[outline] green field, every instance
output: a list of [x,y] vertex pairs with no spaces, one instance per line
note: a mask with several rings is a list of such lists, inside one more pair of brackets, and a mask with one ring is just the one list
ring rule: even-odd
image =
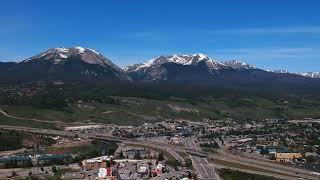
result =
[[[57,123],[62,122],[71,123],[75,122],[90,123],[111,123],[119,125],[131,125],[135,126],[143,124],[145,122],[156,122],[168,119],[181,119],[193,121],[218,120],[230,118],[243,121],[248,120],[261,120],[267,118],[302,119],[307,117],[316,118],[320,118],[320,94],[313,91],[301,90],[267,90],[263,89],[253,90],[246,90],[200,89],[164,86],[144,86],[136,87],[108,84],[94,84],[68,83],[61,85],[53,85],[49,83],[37,84],[17,84],[9,95],[6,91],[7,86],[0,86],[0,108],[13,116],[50,121]],[[52,128],[56,125],[53,124],[8,118],[0,115],[0,124],[17,125]],[[21,95],[26,88],[30,92],[34,92],[33,96],[25,95]]]
[[[276,102],[267,99],[255,97],[251,98],[241,99],[236,102],[231,102],[227,99],[223,98],[211,98],[194,100],[191,102],[187,99],[172,98],[165,100],[160,100],[130,97],[110,97],[117,99],[118,103],[113,104],[94,102],[77,101],[69,104],[63,110],[55,109],[39,108],[31,106],[12,106],[2,105],[0,108],[9,114],[14,116],[28,118],[35,118],[40,120],[61,121],[69,123],[76,122],[112,123],[122,125],[139,125],[145,122],[154,122],[166,119],[182,119],[194,121],[202,121],[208,119],[214,120],[217,119],[224,119],[229,117],[242,120],[253,120],[267,118],[283,118],[287,116],[293,118],[298,118],[320,116],[320,106],[296,105],[289,105],[286,113],[282,112],[282,105]],[[39,127],[52,128],[53,125],[36,122],[30,122],[22,120],[16,120],[12,118],[7,118],[0,116],[1,120],[1,124],[14,125],[21,125]]]

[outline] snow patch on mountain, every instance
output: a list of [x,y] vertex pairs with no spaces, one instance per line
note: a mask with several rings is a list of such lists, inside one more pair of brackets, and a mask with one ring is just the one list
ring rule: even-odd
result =
[[217,70],[221,68],[221,67],[225,67],[227,66],[222,63],[221,63],[210,59],[206,61],[206,63],[209,68],[209,69],[213,69]]
[[88,48],[88,50],[92,51],[93,52],[98,55],[99,55],[101,54],[96,51],[96,50]]
[[140,69],[152,66],[153,65],[155,60],[159,58],[158,56],[157,58],[153,59],[150,60],[145,63],[142,64],[137,67],[137,69]]
[[64,59],[68,58],[69,57],[60,53],[59,56]]
[[184,55],[172,54],[174,55],[166,56],[160,56],[150,60],[144,63],[132,65],[133,66],[128,66],[123,69],[125,71],[137,71],[148,68],[152,66],[157,66],[161,65],[165,63],[172,63],[184,65],[195,65],[202,61],[210,61],[207,65],[214,69],[219,68],[214,66],[224,66],[223,64],[215,61],[207,56],[208,55],[200,54]]
[[228,61],[224,62],[224,66],[225,65],[232,68],[239,69],[253,69],[255,68],[251,65],[241,61],[237,60],[230,60],[232,61]]
[[302,76],[309,78],[320,79],[320,72],[300,72],[296,73],[285,70],[265,70],[268,72],[278,73],[285,74],[294,74]]
[[74,47],[80,52],[78,53],[82,53],[81,54],[85,52],[85,48],[81,47]]
[[198,54],[193,54],[193,56],[198,57],[199,62],[200,61],[205,59],[209,59],[210,58],[206,55],[200,53]]
[[68,53],[69,51],[69,49],[65,48],[55,48],[54,50],[64,53]]
[[305,77],[316,78],[320,78],[320,72],[300,72],[302,73],[297,73],[300,75]]
[[67,59],[73,57],[78,58],[83,61],[90,64],[97,64],[104,65],[108,64],[111,66],[115,66],[111,61],[103,56],[95,50],[94,49],[84,48],[79,46],[77,47],[65,48],[63,47],[53,48],[46,51],[30,58],[23,60],[23,62],[27,62],[37,60],[43,60],[50,61],[56,64],[60,64],[64,62]]
[[279,73],[284,74],[291,73],[289,71],[280,69],[281,70],[267,70],[268,72]]

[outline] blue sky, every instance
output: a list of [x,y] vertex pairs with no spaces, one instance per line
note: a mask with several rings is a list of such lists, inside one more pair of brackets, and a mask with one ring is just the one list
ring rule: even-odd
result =
[[111,59],[120,66],[142,62],[159,55],[204,53],[211,57],[221,61],[233,59],[238,59],[265,69],[286,69],[294,72],[303,71],[320,71],[320,1],[316,0],[305,1],[301,0],[226,0],[222,1],[210,0],[107,0],[56,0],[52,1],[36,0],[2,0],[0,7],[0,61],[20,60],[31,56],[52,47],[64,47],[81,46],[96,49]]

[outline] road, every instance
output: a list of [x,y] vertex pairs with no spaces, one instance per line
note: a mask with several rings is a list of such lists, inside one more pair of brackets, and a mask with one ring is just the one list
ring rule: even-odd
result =
[[[29,121],[39,122],[53,124],[63,124],[68,125],[71,124],[66,122],[60,121],[58,121],[44,120],[32,118],[28,118],[20,117],[8,114],[8,113],[1,109],[0,110],[0,114],[2,114],[4,116],[15,119]],[[88,123],[87,123],[75,122],[77,123],[72,123],[72,125],[88,125]]]
[[1,125],[0,124],[0,129],[12,130],[21,131],[37,133],[45,134],[49,134],[63,136],[75,136],[76,134],[76,133],[64,131],[59,130],[43,129],[37,128],[33,128],[17,126]]
[[11,118],[22,120],[33,121],[37,122],[41,122],[54,124],[58,123],[65,124],[67,123],[60,121],[50,121],[46,120],[34,119],[19,117],[11,115],[10,115],[6,112],[4,110],[0,109],[0,113],[5,116]]
[[[81,137],[87,137],[100,139],[105,140],[117,140],[122,142],[133,143],[159,148],[164,150],[173,155],[177,160],[182,161],[183,158],[181,156],[178,152],[187,152],[186,151],[199,152],[196,154],[201,154],[201,151],[194,141],[194,138],[188,138],[185,142],[186,149],[182,146],[174,146],[170,144],[148,141],[137,141],[129,140],[124,138],[111,136],[98,136],[98,137],[94,134],[82,134],[71,132],[64,131],[43,129],[14,126],[0,125],[0,129],[4,129],[15,130],[38,133],[59,135],[62,136],[74,136],[77,134]],[[224,161],[231,162],[243,165],[245,167],[257,168],[270,171],[270,174],[273,174],[273,178],[279,176],[279,173],[289,176],[298,178],[309,179],[315,179],[319,178],[312,175],[313,172],[302,169],[291,167],[286,166],[275,163],[258,160],[252,158],[244,157],[240,157],[236,156],[224,151],[219,150],[217,154],[210,154],[209,157],[215,159],[219,159]],[[216,173],[213,166],[207,161],[206,157],[201,156],[197,155],[190,155],[192,161],[195,168],[199,173],[200,178],[205,180],[220,179]],[[261,171],[262,176],[263,175],[264,171]]]
[[[202,180],[218,180],[220,179],[218,175],[215,171],[213,167],[211,167],[207,159],[207,158],[194,155],[190,155],[191,157],[192,163],[194,168],[197,170],[198,174]],[[185,142],[186,148],[188,150],[201,152],[201,150],[197,145],[195,142],[193,137],[188,137]]]
[[275,175],[280,174],[298,178],[308,179],[312,180],[317,178],[315,176],[311,175],[311,172],[303,169],[295,168],[282,165],[275,163],[259,160],[255,160],[255,159],[238,156],[228,153],[222,150],[217,151],[220,153],[216,154],[211,154],[210,157],[211,158],[215,159],[243,165],[243,167],[248,166],[265,170],[273,172]]

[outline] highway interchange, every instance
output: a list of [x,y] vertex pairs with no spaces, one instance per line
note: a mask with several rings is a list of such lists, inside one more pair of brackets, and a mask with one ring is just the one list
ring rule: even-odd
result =
[[[0,129],[15,130],[38,133],[58,135],[61,136],[74,136],[76,135],[87,138],[114,141],[114,140],[125,143],[135,144],[153,147],[163,150],[171,154],[174,158],[184,164],[184,160],[179,153],[180,152],[188,153],[192,161],[194,169],[196,170],[200,178],[204,180],[216,180],[220,179],[214,168],[215,164],[212,163],[216,160],[224,161],[230,163],[235,163],[240,165],[244,167],[248,167],[257,168],[253,172],[257,174],[267,175],[282,179],[307,179],[309,180],[320,179],[320,178],[313,175],[311,171],[290,167],[270,162],[258,160],[252,158],[244,157],[239,157],[226,152],[222,150],[219,150],[218,153],[208,155],[202,152],[196,143],[193,137],[185,138],[185,146],[178,146],[170,144],[149,141],[147,140],[135,140],[116,137],[108,135],[85,134],[81,134],[73,132],[46,129],[30,128],[15,126],[0,125]],[[248,171],[248,169],[240,167],[236,169],[239,170]],[[208,159],[214,160],[213,162],[209,162]]]
[[[194,167],[197,171],[199,176],[200,176],[200,179],[211,180],[218,180],[220,179],[213,167],[211,167],[206,157],[201,156],[201,157],[194,154],[190,154],[192,162]],[[185,142],[186,150],[197,151],[201,152],[200,148],[199,148],[195,142],[193,137],[188,137]]]

